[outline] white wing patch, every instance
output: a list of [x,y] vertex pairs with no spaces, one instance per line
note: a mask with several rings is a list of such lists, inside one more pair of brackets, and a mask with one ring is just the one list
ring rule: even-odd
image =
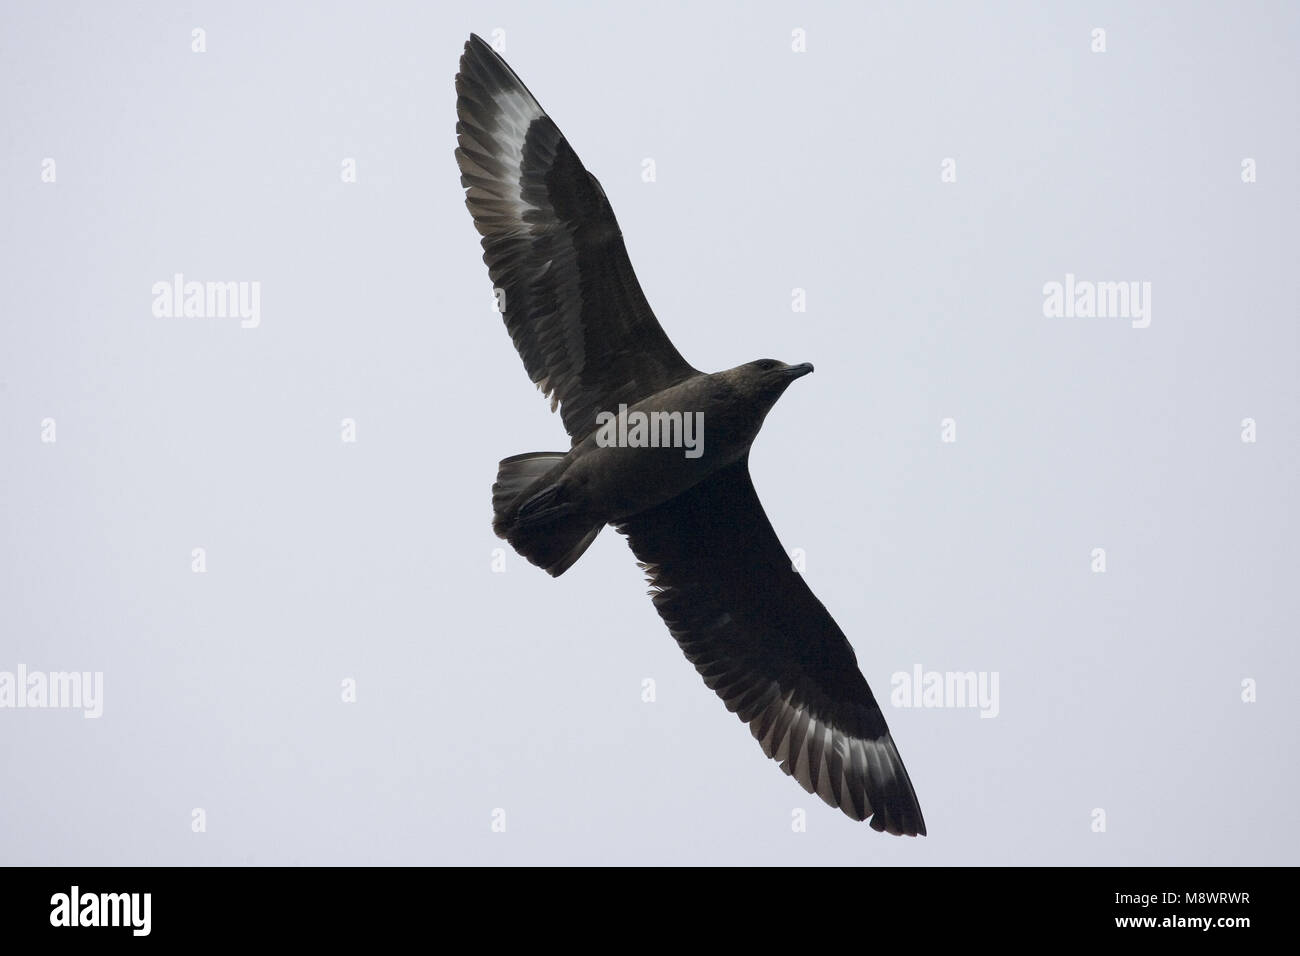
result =
[[506,200],[517,225],[523,231],[528,231],[525,214],[538,209],[523,199],[522,181],[523,149],[528,130],[533,122],[545,115],[535,100],[525,92],[514,90],[503,90],[493,94],[495,129],[489,132],[497,146],[491,153],[505,168],[507,180],[503,185],[508,187],[499,198]]

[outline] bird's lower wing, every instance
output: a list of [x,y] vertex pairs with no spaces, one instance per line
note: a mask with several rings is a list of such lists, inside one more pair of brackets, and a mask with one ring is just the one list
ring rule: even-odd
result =
[[667,338],[641,291],[611,207],[598,181],[586,170],[566,139],[514,72],[486,42],[475,36],[466,44],[456,79],[458,148],[456,154],[468,207],[483,241],[484,257],[510,334],[530,376],[560,408],[562,419],[575,444],[595,428],[596,414],[638,401],[696,373]]
[[925,825],[913,787],[878,706],[844,634],[792,565],[764,512],[743,459],[684,494],[619,525],[650,579],[654,604],[691,663],[732,712],[747,724],[764,751],[807,790],[856,820],[869,820],[874,829],[895,834],[925,835]]

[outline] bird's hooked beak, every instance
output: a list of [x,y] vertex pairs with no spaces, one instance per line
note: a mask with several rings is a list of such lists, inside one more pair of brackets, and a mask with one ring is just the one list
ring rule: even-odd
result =
[[792,380],[799,378],[814,371],[814,366],[810,363],[802,363],[802,364],[790,366],[783,370],[785,375]]

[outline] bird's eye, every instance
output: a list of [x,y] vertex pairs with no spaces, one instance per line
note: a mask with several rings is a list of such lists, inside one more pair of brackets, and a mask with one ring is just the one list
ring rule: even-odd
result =
[[758,364],[760,370],[766,371],[775,368],[777,364],[774,360],[761,360]]

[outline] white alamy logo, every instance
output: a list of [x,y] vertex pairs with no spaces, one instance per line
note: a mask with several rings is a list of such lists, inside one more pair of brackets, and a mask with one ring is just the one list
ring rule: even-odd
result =
[[1133,328],[1147,328],[1151,321],[1151,281],[1102,281],[1076,280],[1075,274],[1067,273],[1064,282],[1050,281],[1043,286],[1043,315],[1050,318],[1128,318]]
[[176,273],[170,282],[162,279],[152,285],[153,302],[152,309],[154,317],[167,318],[179,317],[190,318],[240,318],[241,328],[257,328],[260,324],[260,281],[186,281],[183,273]]
[[77,885],[73,885],[68,893],[56,893],[51,898],[50,925],[57,927],[131,927],[134,936],[149,936],[151,929],[151,893],[81,893]]
[[86,719],[100,718],[103,711],[103,672],[29,672],[24,664],[19,664],[16,672],[0,671],[0,709],[81,709]]
[[895,672],[891,677],[891,705],[898,708],[979,708],[981,718],[995,718],[999,712],[999,672],[953,672],[923,671],[921,664],[916,664],[911,672]]
[[628,411],[627,404],[620,404],[617,413],[606,411],[598,413],[596,417],[597,429],[595,438],[599,447],[661,448],[684,448],[685,458],[696,459],[703,454],[704,413]]

